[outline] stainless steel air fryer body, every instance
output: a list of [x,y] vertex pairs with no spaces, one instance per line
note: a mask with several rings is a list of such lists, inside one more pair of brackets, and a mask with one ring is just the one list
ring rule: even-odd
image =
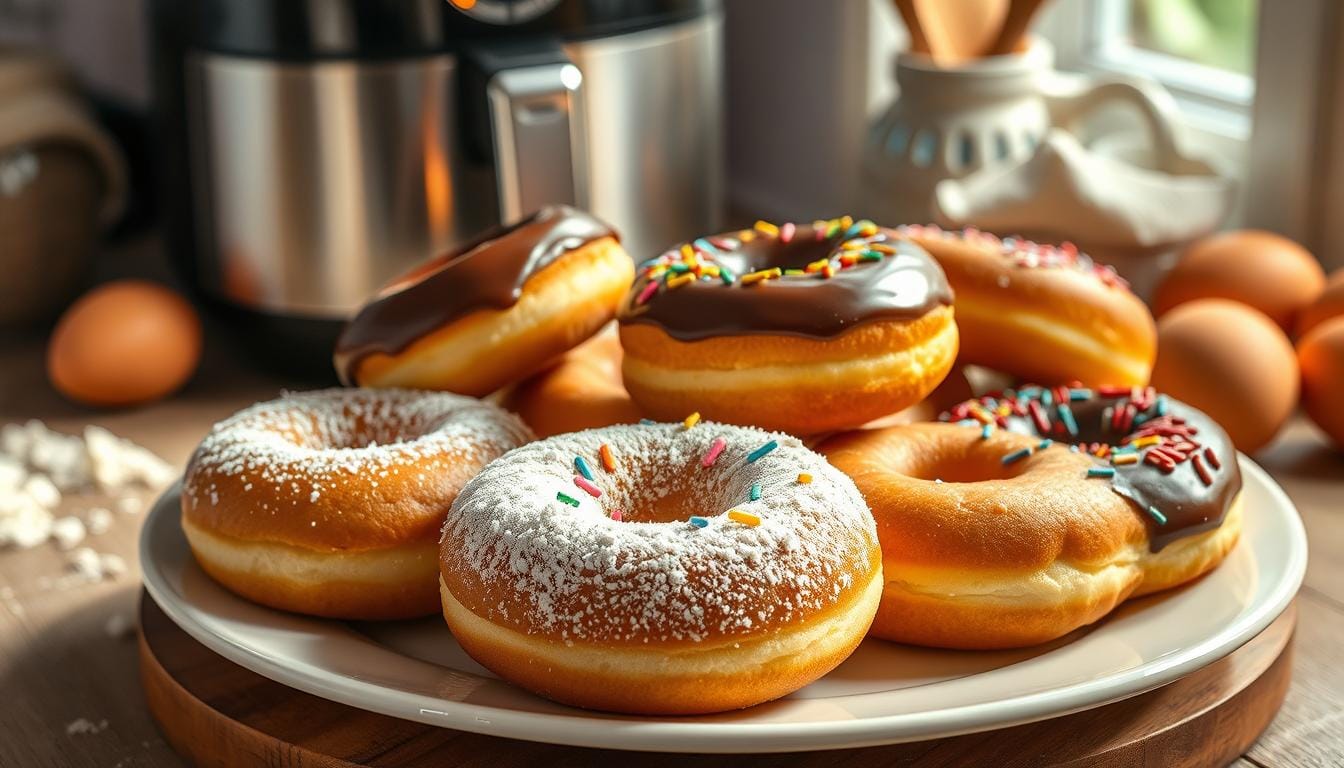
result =
[[[716,3],[698,3],[693,12],[630,27],[570,24],[564,34],[510,30],[495,23],[488,39],[438,25],[412,53],[286,57],[182,45],[176,55],[182,68],[186,214],[192,222],[188,245],[196,282],[209,296],[243,309],[285,318],[344,319],[393,275],[498,223],[514,220],[545,203],[564,202],[586,207],[616,226],[636,259],[698,232],[713,231],[722,200],[721,13]],[[338,35],[343,21],[311,10],[349,8],[342,2],[310,3],[306,44],[321,51],[321,34]],[[401,0],[448,18],[461,14],[443,0]],[[540,4],[558,14],[579,12],[555,1]]]

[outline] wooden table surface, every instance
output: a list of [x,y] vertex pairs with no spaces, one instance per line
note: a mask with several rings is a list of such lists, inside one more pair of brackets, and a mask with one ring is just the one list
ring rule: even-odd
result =
[[[142,515],[117,513],[111,530],[86,540],[96,551],[120,554],[131,567],[118,579],[66,589],[50,586],[65,572],[65,555],[49,543],[30,550],[0,550],[0,767],[127,768],[182,765],[162,739],[146,711],[138,682],[135,637],[108,633],[109,621],[132,618],[140,588],[135,554]],[[1283,486],[1302,514],[1310,539],[1310,566],[1298,600],[1299,622],[1293,683],[1282,712],[1237,767],[1344,766],[1344,666],[1339,662],[1344,638],[1344,455],[1329,448],[1321,435],[1304,418],[1296,417],[1273,444],[1254,457]],[[43,370],[43,341],[40,333],[0,339],[0,424],[37,418],[60,431],[79,432],[85,424],[98,424],[147,447],[180,467],[209,425],[241,407],[303,383],[281,380],[255,371],[239,359],[217,334],[209,334],[206,358],[199,373],[182,392],[168,400],[139,409],[103,412],[85,409],[62,400],[48,385]],[[103,275],[156,270],[153,244],[140,244],[122,261],[103,267]],[[62,502],[72,512],[105,503],[97,496],[82,496]]]

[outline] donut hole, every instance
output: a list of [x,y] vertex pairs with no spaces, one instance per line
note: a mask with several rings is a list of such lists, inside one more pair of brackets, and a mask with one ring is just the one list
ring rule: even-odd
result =
[[1021,473],[1013,465],[1005,466],[999,461],[987,462],[972,460],[943,459],[919,466],[910,476],[929,481],[941,481],[945,483],[971,483],[1009,479]]
[[322,413],[295,410],[285,424],[276,425],[275,431],[285,439],[300,447],[316,450],[358,450],[398,444],[418,439],[442,424],[442,418],[426,423],[416,423],[417,419],[401,419],[389,413],[375,417],[352,410],[345,410]]
[[658,497],[634,499],[624,505],[622,523],[661,523],[684,522],[694,515],[699,515],[699,511],[689,508],[685,502],[685,496],[681,493],[671,493]]
[[683,466],[670,466],[666,464],[643,463],[622,469],[624,476],[620,484],[608,490],[610,497],[603,506],[608,510],[622,509],[622,523],[684,523],[692,516],[712,517],[725,512],[729,507],[721,504],[720,479],[718,472],[701,468],[696,461]]
[[1004,464],[1002,449],[991,449],[983,442],[968,443],[943,441],[926,445],[919,451],[911,451],[900,463],[899,472],[922,480],[949,483],[970,483],[1007,480],[1022,474],[1028,461],[1018,461]]
[[393,421],[371,424],[358,419],[345,434],[338,435],[339,439],[332,442],[334,448],[360,449],[397,444],[414,440],[424,435],[430,429],[418,429],[411,425]]

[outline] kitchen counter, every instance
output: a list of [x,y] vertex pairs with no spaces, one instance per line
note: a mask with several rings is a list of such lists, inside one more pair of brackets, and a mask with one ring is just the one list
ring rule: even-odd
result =
[[[121,555],[130,567],[122,576],[95,584],[65,585],[66,555],[50,543],[28,550],[0,550],[0,766],[52,766],[126,768],[182,765],[158,733],[145,708],[139,682],[136,644],[130,627],[140,591],[136,554],[138,531],[144,514],[117,511],[110,529],[84,542],[99,552]],[[1281,713],[1259,741],[1236,765],[1240,768],[1344,765],[1344,666],[1338,663],[1340,637],[1344,639],[1344,454],[1332,451],[1316,429],[1299,415],[1257,459],[1285,489],[1302,514],[1309,535],[1311,560],[1297,604],[1299,614],[1292,686]],[[43,368],[44,338],[37,334],[0,340],[0,424],[39,418],[58,431],[77,432],[94,423],[147,447],[180,468],[208,426],[241,407],[303,383],[283,380],[253,370],[215,335],[208,335],[205,361],[191,383],[175,397],[143,408],[119,411],[92,411],[65,401],[48,386]],[[100,275],[162,274],[157,245],[150,239],[118,249],[115,260],[103,259]],[[109,504],[99,496],[78,496],[62,502],[71,512]],[[140,494],[146,507],[153,494]]]

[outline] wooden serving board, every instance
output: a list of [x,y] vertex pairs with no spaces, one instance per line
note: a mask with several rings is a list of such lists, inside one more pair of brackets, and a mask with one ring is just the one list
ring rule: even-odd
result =
[[1224,659],[1160,689],[1113,704],[1047,721],[977,734],[875,748],[787,754],[741,755],[652,754],[577,748],[497,738],[434,727],[359,710],[292,689],[229,662],[201,645],[172,623],[147,594],[141,594],[141,680],[150,710],[172,747],[196,766],[226,766],[419,768],[423,766],[547,766],[794,766],[963,766],[1163,766],[1167,768],[1227,765],[1245,752],[1274,718],[1289,687],[1296,614],[1295,604],[1252,641]]

